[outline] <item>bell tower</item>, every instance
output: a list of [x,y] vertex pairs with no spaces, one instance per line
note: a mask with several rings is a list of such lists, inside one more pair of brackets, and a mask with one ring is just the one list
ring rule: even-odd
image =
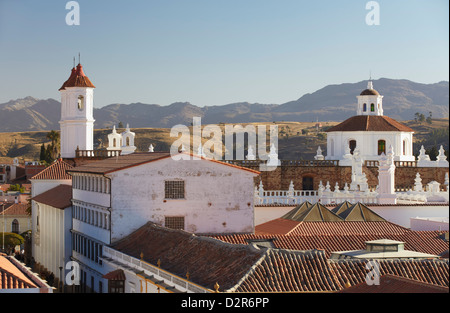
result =
[[75,158],[75,150],[93,150],[93,132],[94,128],[93,107],[93,92],[95,87],[89,79],[84,73],[82,65],[80,63],[72,68],[70,77],[62,86],[59,90],[61,94],[61,113],[60,126],[61,158]]
[[368,82],[367,89],[363,90],[359,96],[357,96],[358,102],[357,111],[357,115],[370,115],[383,116],[383,111],[382,100],[383,96],[380,95],[377,90],[373,89],[373,83],[371,79]]

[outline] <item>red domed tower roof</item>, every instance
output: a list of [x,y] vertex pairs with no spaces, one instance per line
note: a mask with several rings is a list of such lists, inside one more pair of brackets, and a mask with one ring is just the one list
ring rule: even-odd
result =
[[89,79],[84,73],[83,68],[81,64],[77,64],[79,66],[72,68],[70,78],[66,81],[65,81],[61,88],[58,90],[63,90],[67,87],[86,87],[95,88],[95,87]]

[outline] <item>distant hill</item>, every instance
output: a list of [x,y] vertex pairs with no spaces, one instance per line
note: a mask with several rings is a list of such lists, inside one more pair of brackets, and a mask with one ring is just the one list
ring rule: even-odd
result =
[[[326,156],[326,129],[339,123],[337,122],[323,122],[321,127],[317,127],[316,122],[277,122],[278,130],[278,153],[280,159],[299,160],[313,160],[319,145]],[[18,157],[22,160],[35,161],[39,159],[40,148],[43,143],[47,145],[50,141],[46,137],[48,131],[29,131],[25,132],[14,132],[0,133],[0,162],[10,163],[14,157]],[[441,144],[447,153],[449,148],[448,118],[443,119],[433,118],[432,123],[418,122],[412,120],[403,122],[414,130],[414,153],[418,154],[421,144],[428,150],[435,146],[438,150]],[[170,136],[171,128],[130,128],[136,134],[135,145],[138,152],[147,152],[151,143],[156,151],[168,151],[176,138]],[[111,129],[95,129],[94,134],[94,149],[106,148],[108,142],[107,134],[111,133]],[[257,128],[262,124],[268,131],[273,123],[263,123],[259,122],[252,124]],[[223,133],[225,125],[221,123],[220,127]],[[121,128],[116,130],[120,132],[125,130]],[[204,143],[210,138],[203,138]],[[186,143],[186,148],[189,148],[189,143]]]
[[[137,128],[153,127],[158,128],[169,128],[177,124],[190,125],[194,116],[202,116],[202,124],[271,122],[276,121],[308,122],[318,121],[341,121],[355,114],[356,110],[356,96],[366,88],[367,80],[356,83],[346,83],[338,85],[329,85],[313,93],[304,95],[296,100],[281,104],[236,103],[218,106],[211,106],[199,107],[187,102],[179,102],[166,106],[155,104],[134,103],[130,104],[113,104],[100,108],[94,109],[95,129],[108,128],[121,122]],[[374,81],[374,88],[384,96],[383,102],[384,114],[401,121],[413,119],[416,112],[428,115],[432,112],[433,117],[449,117],[449,82],[441,82],[433,84],[423,84],[410,81],[382,78]],[[59,129],[60,109],[60,102],[53,99],[42,100],[31,97],[27,97],[23,99],[13,100],[6,103],[0,104],[0,132],[36,131],[43,130]]]

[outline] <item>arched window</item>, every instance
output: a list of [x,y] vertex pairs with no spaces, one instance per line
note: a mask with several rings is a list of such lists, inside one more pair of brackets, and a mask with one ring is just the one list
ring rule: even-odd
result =
[[402,151],[403,155],[406,155],[407,153],[407,140],[405,140],[407,139],[403,140]]
[[78,98],[78,108],[80,111],[83,110],[84,106],[84,97],[81,95],[79,95]]
[[371,103],[371,112],[374,112],[375,111],[375,107],[374,103]]
[[366,112],[367,110],[367,105],[365,102],[363,105],[363,112]]
[[350,152],[352,155],[356,147],[356,140],[350,140],[349,143]]
[[334,141],[332,138],[330,141],[330,156],[334,156]]
[[382,153],[386,154],[386,141],[384,140],[379,140],[378,143],[378,155],[381,155]]
[[128,137],[126,137],[126,146],[130,146],[130,138]]
[[18,234],[19,232],[19,221],[18,223],[17,219],[14,219],[12,223],[12,232]]
[[113,141],[113,147],[116,147],[117,142],[116,144],[116,138],[114,138]]

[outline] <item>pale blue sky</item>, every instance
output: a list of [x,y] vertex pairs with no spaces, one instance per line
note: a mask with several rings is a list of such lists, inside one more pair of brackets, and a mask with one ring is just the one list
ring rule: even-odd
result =
[[0,0],[0,103],[27,96],[60,99],[58,89],[69,76],[74,56],[81,52],[81,61],[86,73],[96,86],[94,101],[97,108],[112,103],[140,102],[164,105],[179,101],[186,101],[199,106],[220,105],[241,101],[278,104],[297,99],[304,94],[313,92],[329,84],[351,83],[367,79],[371,70],[374,79],[385,77],[411,80],[423,83],[433,83],[449,79],[449,0],[389,0],[377,1],[380,6],[380,26],[368,26],[365,22],[367,1],[355,0],[330,1],[266,0],[80,0],[80,26],[69,26],[65,24],[67,0]]

